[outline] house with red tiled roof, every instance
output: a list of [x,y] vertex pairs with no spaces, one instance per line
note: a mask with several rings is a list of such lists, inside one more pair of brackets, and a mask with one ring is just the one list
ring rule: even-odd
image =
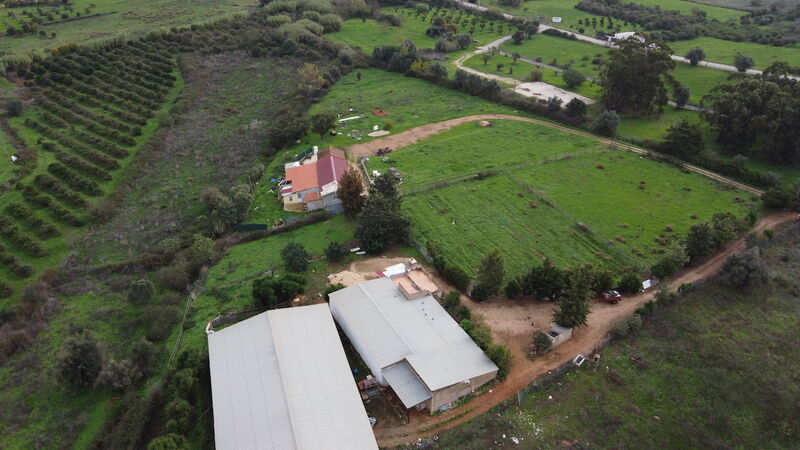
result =
[[342,202],[335,196],[338,189],[338,182],[348,167],[344,152],[338,148],[329,147],[322,150],[313,147],[299,156],[297,160],[285,165],[285,178],[280,184],[280,193],[284,203],[284,209],[291,211],[312,211],[322,209],[338,211]]

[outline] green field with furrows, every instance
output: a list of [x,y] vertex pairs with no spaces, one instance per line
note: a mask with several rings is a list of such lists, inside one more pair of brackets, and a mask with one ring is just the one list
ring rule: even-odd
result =
[[793,66],[800,66],[800,44],[796,44],[778,47],[749,42],[736,42],[707,37],[700,37],[689,40],[669,42],[669,46],[673,49],[674,54],[684,56],[691,48],[699,47],[704,49],[707,61],[733,65],[735,56],[740,53],[746,56],[752,57],[755,63],[755,69],[764,69],[772,63],[778,61],[784,61]]
[[[0,40],[0,51],[9,52],[21,52],[47,48],[55,48],[73,42],[78,42],[85,45],[88,41],[108,39],[120,36],[135,36],[160,29],[188,25],[193,23],[202,22],[238,13],[245,13],[256,6],[258,2],[247,0],[240,2],[225,0],[219,1],[199,0],[188,3],[172,0],[75,0],[65,6],[60,2],[52,2],[56,7],[42,2],[37,7],[5,8],[0,13],[0,27],[4,33]],[[21,31],[21,22],[31,22],[35,18],[42,21],[35,32],[6,36],[5,33],[9,26]]]
[[[33,275],[62,261],[66,253],[67,242],[85,230],[90,218],[91,207],[116,187],[123,169],[131,163],[137,151],[153,134],[160,125],[156,117],[182,90],[183,83],[171,52],[166,47],[154,45],[151,49],[137,42],[114,49],[101,58],[92,59],[76,54],[68,58],[54,58],[43,64],[41,77],[46,99],[37,106],[26,108],[21,116],[12,118],[8,122],[25,147],[13,149],[21,156],[12,178],[19,188],[0,195],[0,252],[3,258],[0,279],[14,290],[26,284]],[[110,67],[129,68],[125,74],[107,72]],[[75,77],[71,85],[64,84],[64,76]],[[76,71],[81,67],[95,71],[89,74]],[[140,59],[135,64],[130,61],[133,56]]]
[[800,394],[796,374],[800,367],[800,304],[797,300],[799,265],[797,256],[798,234],[797,230],[774,240],[762,251],[773,281],[766,287],[734,288],[716,280],[699,283],[672,300],[659,301],[653,314],[645,316],[642,326],[600,351],[600,363],[596,365],[587,360],[580,368],[573,367],[562,377],[554,378],[527,392],[519,406],[515,397],[481,416],[438,436],[436,448],[471,450],[514,447],[512,438],[520,442],[519,448],[558,449],[567,441],[582,448],[796,448],[800,433],[797,411],[797,399]]
[[[367,168],[381,171],[395,166],[408,181],[400,188],[406,193],[404,207],[413,218],[417,240],[436,242],[451,262],[471,273],[489,248],[498,247],[506,256],[513,273],[517,273],[546,256],[566,266],[585,261],[601,261],[614,268],[622,265],[647,266],[658,259],[663,247],[656,239],[664,241],[683,234],[695,222],[710,219],[714,213],[730,211],[741,217],[752,202],[751,196],[692,173],[684,173],[670,166],[643,158],[627,151],[602,148],[590,139],[571,135],[531,123],[493,121],[493,128],[484,129],[474,123],[463,125],[424,141],[394,152],[384,158],[372,157]],[[471,174],[487,178],[478,181],[461,181]],[[453,183],[441,188],[433,185],[436,181]]]

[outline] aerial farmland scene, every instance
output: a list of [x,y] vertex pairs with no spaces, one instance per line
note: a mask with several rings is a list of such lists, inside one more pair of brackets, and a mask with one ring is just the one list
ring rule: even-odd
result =
[[800,2],[794,0],[378,0],[0,0],[0,449],[291,450],[432,449],[800,449]]

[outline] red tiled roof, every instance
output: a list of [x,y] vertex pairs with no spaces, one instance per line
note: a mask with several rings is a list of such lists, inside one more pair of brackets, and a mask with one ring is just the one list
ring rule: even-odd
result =
[[320,188],[325,185],[334,181],[338,181],[347,169],[348,165],[344,157],[343,151],[332,147],[328,147],[317,154],[319,159],[315,163],[311,163],[286,169],[286,180],[291,181],[291,192],[299,192],[314,188]]
[[286,179],[291,181],[292,188],[292,192],[297,192],[321,186],[319,185],[316,164],[308,164],[286,169]]

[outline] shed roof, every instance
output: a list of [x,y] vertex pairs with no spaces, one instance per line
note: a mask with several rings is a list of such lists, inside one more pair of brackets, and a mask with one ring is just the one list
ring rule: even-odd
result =
[[376,449],[377,445],[327,305],[327,304],[268,311],[208,336],[216,447],[222,449]]
[[411,408],[419,404],[432,397],[431,393],[411,368],[406,361],[401,361],[382,370],[385,379],[392,387],[392,388],[402,402],[407,408]]
[[351,340],[358,340],[364,352],[369,353],[368,358],[383,368],[405,359],[427,387],[431,391],[497,370],[496,366],[481,350],[435,299],[429,295],[418,299],[408,300],[389,278],[379,278],[345,288],[329,295],[331,308],[337,311],[337,319],[348,323],[343,328],[349,331]]

